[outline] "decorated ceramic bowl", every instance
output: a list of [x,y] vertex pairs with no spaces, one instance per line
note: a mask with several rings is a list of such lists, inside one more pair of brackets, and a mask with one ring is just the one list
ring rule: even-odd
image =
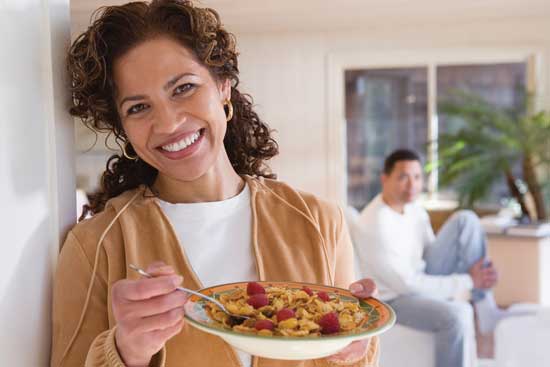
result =
[[[388,304],[374,298],[360,300],[353,296],[348,290],[321,285],[295,282],[256,282],[270,293],[270,289],[289,290],[293,292],[307,288],[313,299],[309,299],[321,305],[322,300],[316,300],[319,295],[336,303],[341,303],[358,310],[355,315],[364,315],[364,319],[357,320],[357,326],[351,329],[334,331],[327,333],[318,331],[309,335],[295,336],[291,334],[281,335],[280,331],[267,334],[263,332],[243,332],[244,327],[236,330],[221,323],[212,317],[212,303],[197,296],[191,296],[185,307],[185,318],[190,325],[203,331],[220,337],[234,347],[249,354],[272,359],[295,360],[314,359],[329,356],[338,352],[354,341],[362,340],[383,333],[393,326],[396,320],[395,313]],[[204,288],[200,292],[213,298],[226,300],[228,295],[239,293],[246,294],[248,282],[240,282],[220,285]],[[270,296],[271,302],[275,300]]]

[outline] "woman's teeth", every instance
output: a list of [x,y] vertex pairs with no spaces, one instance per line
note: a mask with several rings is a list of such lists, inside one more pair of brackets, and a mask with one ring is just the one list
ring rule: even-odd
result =
[[182,139],[180,141],[162,146],[162,149],[167,151],[170,152],[176,152],[182,150],[186,148],[195,142],[200,136],[200,130],[192,135]]

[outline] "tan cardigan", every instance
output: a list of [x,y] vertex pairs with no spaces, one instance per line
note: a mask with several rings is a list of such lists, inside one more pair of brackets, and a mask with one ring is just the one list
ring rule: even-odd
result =
[[[76,225],[69,233],[60,255],[55,279],[53,313],[53,338],[51,367],[80,366],[124,367],[114,343],[115,322],[111,306],[111,286],[117,281],[124,278],[137,279],[138,275],[129,271],[127,264],[134,263],[144,267],[154,261],[161,260],[174,267],[176,271],[184,276],[184,286],[193,289],[200,289],[202,285],[182,249],[171,225],[155,199],[144,186],[124,193],[108,202],[104,211]],[[279,281],[297,281],[332,285],[347,288],[354,280],[352,247],[340,208],[308,194],[296,191],[284,183],[244,176],[251,190],[252,222],[252,243],[260,280]],[[169,340],[164,349],[153,358],[151,366],[187,367],[242,366],[234,350],[220,338],[197,330],[185,323],[181,333]],[[317,367],[334,365],[325,359],[302,361],[284,361],[253,357],[253,367]],[[376,366],[378,358],[378,338],[372,338],[365,359],[351,366]]]

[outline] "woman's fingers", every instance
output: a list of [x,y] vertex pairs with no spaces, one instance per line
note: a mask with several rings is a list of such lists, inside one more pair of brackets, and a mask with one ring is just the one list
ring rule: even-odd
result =
[[131,320],[126,326],[128,332],[132,334],[141,334],[150,332],[158,330],[162,330],[173,326],[180,322],[183,318],[184,312],[182,308],[175,308],[168,311],[150,316]]
[[156,262],[149,265],[146,271],[153,277],[134,280],[124,279],[116,282],[112,287],[112,307],[117,326],[115,338],[121,356],[127,364],[145,365],[150,359],[165,343],[168,339],[180,332],[183,325],[183,306],[187,300],[187,295],[175,289],[182,283],[183,278],[175,273],[173,268],[162,262]]
[[148,332],[149,337],[156,341],[160,341],[163,344],[168,340],[179,333],[182,329],[184,324],[184,320],[183,319],[171,326],[164,329],[156,330],[149,333]]
[[365,339],[367,340],[355,341],[350,344],[345,348],[336,354],[328,357],[328,361],[339,363],[356,363],[364,357],[366,353],[368,345],[369,339]]
[[157,261],[152,263],[146,268],[146,272],[153,276],[157,276],[170,275],[175,274],[175,272],[172,266],[170,266],[165,263],[161,261]]
[[126,303],[125,307],[125,315],[129,318],[139,318],[152,316],[166,312],[176,308],[183,308],[189,296],[185,293],[180,291],[174,291],[168,294],[152,298],[145,300]]
[[377,292],[377,288],[375,283],[372,279],[366,278],[355,282],[350,285],[350,290],[352,294],[356,297],[361,298],[368,298],[374,296]]
[[170,293],[176,289],[183,281],[183,277],[176,275],[170,275],[166,276],[161,276],[153,278],[145,278],[133,281],[129,280],[123,280],[114,285],[112,290],[113,296],[122,301],[138,301],[148,299]]

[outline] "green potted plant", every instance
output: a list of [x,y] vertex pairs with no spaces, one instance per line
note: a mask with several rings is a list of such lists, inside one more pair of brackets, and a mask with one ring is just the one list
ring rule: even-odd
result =
[[[498,180],[505,180],[511,195],[521,207],[522,215],[535,220],[546,221],[550,212],[549,204],[550,158],[550,113],[546,111],[531,113],[533,97],[527,97],[524,105],[516,109],[505,109],[492,105],[479,96],[465,92],[459,91],[454,93],[439,106],[439,111],[457,122],[458,128],[440,135],[438,148],[439,158],[440,183],[444,186],[452,185],[458,191],[460,204],[469,207],[488,195],[493,184]],[[534,210],[526,204],[526,192],[532,195]],[[516,177],[514,167],[521,167],[521,174]]]

